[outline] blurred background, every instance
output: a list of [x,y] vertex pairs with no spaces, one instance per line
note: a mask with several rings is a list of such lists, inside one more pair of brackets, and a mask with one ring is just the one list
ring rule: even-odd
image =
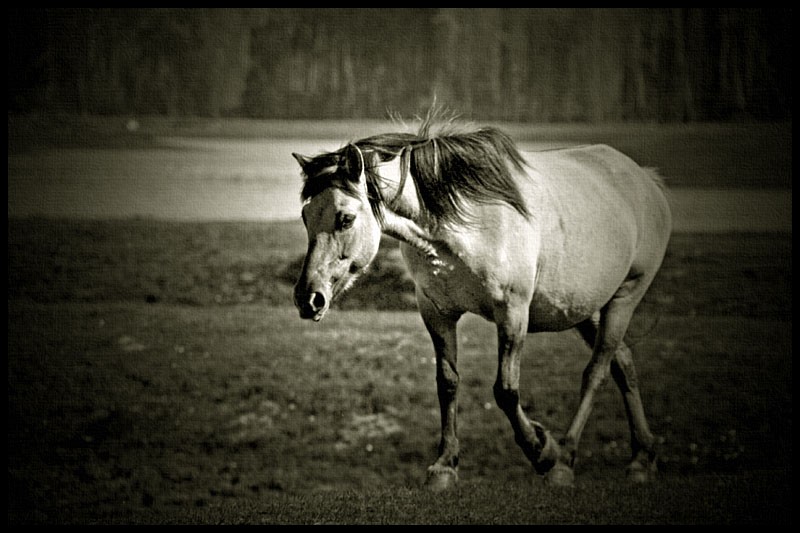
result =
[[[409,127],[434,102],[473,123],[500,125],[527,150],[606,142],[643,165],[657,168],[668,178],[680,229],[696,228],[693,218],[714,214],[705,229],[786,229],[790,224],[792,86],[791,10],[723,8],[630,9],[325,9],[319,8],[269,9],[33,9],[9,8],[8,13],[8,85],[9,215],[106,218],[138,216],[175,219],[280,220],[298,218],[299,170],[290,153],[317,154],[369,135]],[[748,190],[721,200],[718,188]],[[387,120],[398,115],[408,126]]]
[[275,9],[36,9],[8,8],[8,110],[13,113],[48,112],[182,116],[272,118],[385,118],[387,109],[404,114],[420,111],[436,95],[439,100],[473,119],[536,122],[564,122],[784,120],[791,117],[792,9],[723,8],[621,9],[329,9],[317,8]]

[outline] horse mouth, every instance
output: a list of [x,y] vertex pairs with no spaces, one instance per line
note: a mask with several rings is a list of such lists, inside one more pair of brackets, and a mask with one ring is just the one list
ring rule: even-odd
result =
[[315,322],[318,322],[322,320],[326,314],[327,312],[327,308],[316,312],[313,316],[309,317]]
[[326,305],[326,306],[320,309],[314,309],[305,305],[298,308],[301,319],[307,320],[311,320],[315,322],[319,322],[323,319],[330,307]]
[[360,272],[352,275],[334,280],[332,288],[318,290],[299,298],[295,294],[295,304],[298,309],[302,319],[309,319],[318,322],[322,320],[330,309],[331,305],[335,301],[353,285]]
[[312,320],[315,322],[322,320],[330,308],[331,299],[326,293],[326,291],[315,291],[300,297],[295,293],[295,305],[299,312],[300,318],[306,320]]

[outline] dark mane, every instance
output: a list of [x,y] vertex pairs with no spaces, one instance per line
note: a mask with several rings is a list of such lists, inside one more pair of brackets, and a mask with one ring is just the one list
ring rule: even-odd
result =
[[[468,207],[469,203],[506,203],[526,217],[530,214],[512,175],[513,170],[522,171],[525,164],[511,137],[496,129],[487,127],[465,132],[446,131],[436,134],[430,134],[432,124],[425,120],[417,134],[407,133],[391,133],[375,135],[352,143],[362,152],[366,166],[368,196],[374,213],[380,217],[386,200],[381,193],[381,177],[373,170],[376,164],[403,156],[400,172],[410,172],[420,197],[424,215],[434,224],[445,222],[472,223]],[[347,193],[357,195],[357,177],[346,171],[345,147],[338,151],[315,156],[304,168],[305,179],[300,197],[305,201],[331,186],[340,188]]]
[[522,171],[525,164],[512,139],[504,133],[494,128],[481,128],[473,131],[430,134],[431,124],[424,122],[418,134],[400,133],[381,134],[358,141],[355,145],[367,152],[376,152],[384,162],[398,156],[405,150],[409,151],[408,169],[414,179],[426,215],[435,223],[450,221],[463,223],[470,222],[469,212],[466,206],[470,203],[506,203],[526,217],[530,214],[512,175],[512,169]]

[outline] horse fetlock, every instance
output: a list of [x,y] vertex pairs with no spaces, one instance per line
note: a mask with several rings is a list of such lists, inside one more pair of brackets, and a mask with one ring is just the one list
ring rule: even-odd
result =
[[539,424],[534,424],[533,426],[536,437],[536,442],[535,453],[532,454],[531,461],[535,471],[539,474],[545,474],[553,468],[560,455],[560,448],[555,438]]
[[459,461],[459,450],[460,448],[458,439],[453,437],[442,439],[439,446],[439,459],[429,469],[437,467],[446,468],[457,468]]
[[633,455],[632,458],[642,457],[654,460],[657,454],[656,449],[658,442],[654,435],[648,433],[642,436],[639,432],[632,433],[631,443],[631,447]]
[[551,466],[556,462],[561,455],[561,448],[555,438],[549,432],[545,432],[544,444],[540,458],[540,462],[547,462],[551,464]]
[[504,387],[500,381],[497,381],[493,387],[493,394],[497,405],[509,417],[516,415],[516,411],[519,404],[519,394],[518,390],[512,388]]
[[577,443],[573,437],[566,436],[559,441],[560,448],[559,451],[559,461],[572,468],[574,466],[577,455]]

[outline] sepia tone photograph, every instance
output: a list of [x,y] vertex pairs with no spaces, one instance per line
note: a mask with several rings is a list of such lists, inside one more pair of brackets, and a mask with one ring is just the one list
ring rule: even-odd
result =
[[8,525],[426,525],[788,525],[792,524],[792,9],[759,8],[8,8]]

